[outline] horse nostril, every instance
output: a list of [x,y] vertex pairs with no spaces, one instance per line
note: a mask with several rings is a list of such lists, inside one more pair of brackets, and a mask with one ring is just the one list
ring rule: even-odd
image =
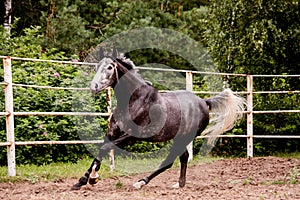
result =
[[91,83],[90,88],[93,92],[94,91],[98,89],[99,85],[96,83]]

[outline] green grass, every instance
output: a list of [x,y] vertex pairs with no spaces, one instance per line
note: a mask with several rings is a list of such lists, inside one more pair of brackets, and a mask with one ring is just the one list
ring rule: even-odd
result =
[[[40,166],[34,165],[17,165],[16,172],[17,170],[17,175],[14,177],[7,177],[7,166],[0,167],[0,182],[4,182],[27,181],[34,183],[38,181],[53,180],[64,178],[78,178],[82,176],[90,165],[93,159],[88,158],[78,161],[76,164],[72,163],[54,163],[47,165]],[[101,168],[100,172],[103,177],[107,177],[117,175],[119,175],[117,171],[113,172],[110,172],[107,166],[103,165]]]
[[[0,167],[0,182],[30,181],[31,183],[35,183],[39,181],[56,180],[67,178],[74,178],[79,179],[83,175],[90,165],[93,159],[91,158],[85,158],[87,159],[79,160],[76,164],[72,163],[54,163],[47,165],[40,166],[34,165],[17,165],[17,174],[15,177],[11,177],[7,176],[7,167],[5,166]],[[115,159],[115,169],[112,173],[109,168],[109,162],[106,158],[102,163],[101,168],[99,172],[101,178],[106,178],[114,176],[121,176],[149,172],[155,170],[160,164],[165,157],[163,156],[149,159],[137,159],[117,157]],[[189,163],[190,166],[199,164],[204,163],[210,163],[215,161],[221,159],[216,157],[204,157],[200,158],[197,156],[195,156],[192,162]],[[173,168],[180,167],[179,159],[174,162]]]
[[285,158],[298,159],[300,159],[300,152],[296,151],[297,152],[289,153],[277,153],[271,155],[273,156]]
[[17,173],[18,174],[14,177],[8,177],[7,174],[7,167],[0,167],[0,181],[2,182],[22,180],[27,180],[32,182],[36,182],[38,180],[43,180],[61,178],[59,177],[64,178],[68,176],[72,176],[77,172],[73,171],[78,169],[77,165],[83,165],[83,161],[80,161],[79,164],[74,165],[69,163],[61,164],[63,163],[55,163],[48,165],[39,166],[33,165],[17,165],[16,169]]

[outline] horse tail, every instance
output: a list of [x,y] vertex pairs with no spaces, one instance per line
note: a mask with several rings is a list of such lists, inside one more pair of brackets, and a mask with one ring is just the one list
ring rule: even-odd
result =
[[210,121],[208,128],[201,134],[204,135],[210,136],[206,142],[212,148],[216,142],[217,136],[233,128],[235,124],[241,120],[243,116],[243,112],[247,104],[245,98],[236,95],[229,89],[225,89],[224,91],[217,95],[211,98],[205,99],[205,101],[209,108],[210,112],[213,116]]

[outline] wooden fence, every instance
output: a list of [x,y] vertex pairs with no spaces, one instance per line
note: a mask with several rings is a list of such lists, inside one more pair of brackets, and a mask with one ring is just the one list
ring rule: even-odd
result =
[[[108,99],[108,110],[104,113],[80,112],[14,112],[13,103],[14,98],[13,93],[13,87],[31,87],[45,89],[85,90],[89,88],[72,88],[54,87],[30,85],[18,84],[13,83],[12,78],[13,77],[12,70],[12,60],[18,60],[38,62],[45,62],[66,64],[79,65],[88,65],[95,66],[97,63],[71,62],[67,61],[47,60],[14,57],[4,56],[0,56],[3,60],[4,72],[4,82],[0,82],[0,85],[4,85],[5,99],[5,111],[0,111],[0,116],[6,116],[6,130],[7,142],[0,142],[0,146],[7,146],[8,176],[16,176],[16,171],[15,148],[20,145],[39,145],[44,144],[48,145],[61,144],[93,144],[102,143],[102,140],[74,141],[15,141],[14,126],[14,116],[28,116],[32,115],[39,116],[104,116],[109,117],[111,114],[111,95],[110,90],[107,91]],[[291,138],[300,139],[300,135],[255,135],[253,132],[253,114],[260,114],[283,113],[300,113],[300,110],[283,110],[253,111],[253,95],[258,94],[264,94],[279,93],[283,94],[300,93],[300,90],[292,91],[253,91],[253,84],[254,78],[275,77],[292,77],[299,78],[300,75],[257,75],[235,74],[226,73],[204,72],[184,70],[163,69],[159,68],[139,67],[138,68],[145,70],[168,71],[184,73],[186,74],[186,89],[191,91],[193,90],[193,75],[198,74],[206,74],[225,76],[232,76],[245,77],[247,80],[247,91],[236,92],[237,94],[246,95],[248,104],[247,111],[243,112],[247,115],[247,133],[242,135],[220,135],[219,137],[226,138],[224,137],[247,138],[247,157],[253,157],[253,138]],[[215,94],[215,92],[192,91],[196,94]],[[200,136],[196,139],[209,137],[207,136]]]

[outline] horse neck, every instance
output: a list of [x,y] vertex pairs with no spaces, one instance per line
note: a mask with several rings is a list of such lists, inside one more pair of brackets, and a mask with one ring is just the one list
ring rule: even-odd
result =
[[137,76],[134,72],[130,71],[125,72],[127,73],[119,73],[119,78],[114,86],[115,95],[118,103],[118,105],[120,105],[125,104],[122,106],[127,106],[129,102],[129,99],[132,95],[135,90],[143,86],[147,85],[145,81],[141,78]]

